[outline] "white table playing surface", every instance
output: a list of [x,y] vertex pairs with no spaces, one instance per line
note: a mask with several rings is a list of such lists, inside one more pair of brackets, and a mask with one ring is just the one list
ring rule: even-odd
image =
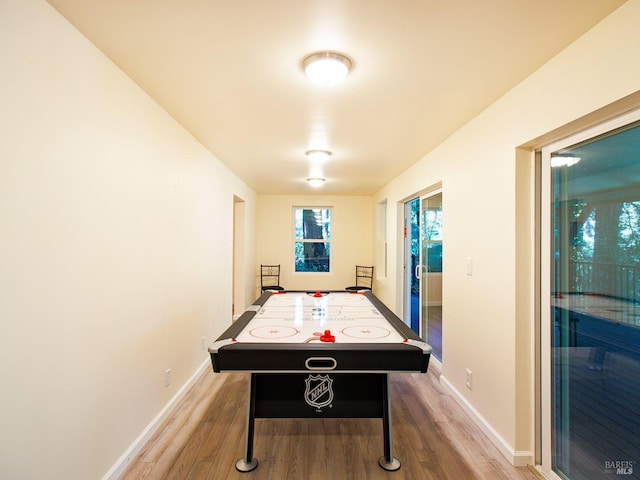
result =
[[332,292],[316,298],[313,293],[297,292],[273,293],[263,306],[255,305],[248,308],[255,310],[256,314],[235,340],[239,342],[266,343],[270,342],[289,343],[302,343],[321,342],[320,337],[327,329],[335,338],[335,343],[390,343],[401,342],[405,340],[389,323],[373,303],[364,294],[345,292]]

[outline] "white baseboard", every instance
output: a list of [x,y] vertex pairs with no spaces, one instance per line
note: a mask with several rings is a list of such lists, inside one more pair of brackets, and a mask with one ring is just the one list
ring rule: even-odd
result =
[[132,460],[142,449],[151,436],[155,433],[177,404],[185,395],[206,368],[210,368],[211,361],[208,357],[197,369],[195,372],[176,393],[166,405],[147,426],[116,462],[102,478],[102,480],[116,480],[124,471]]
[[487,436],[492,443],[511,464],[517,467],[531,465],[533,464],[533,452],[529,451],[517,451],[510,445],[505,440],[467,400],[442,374],[440,380],[441,384],[450,392],[452,396],[470,416],[472,419]]

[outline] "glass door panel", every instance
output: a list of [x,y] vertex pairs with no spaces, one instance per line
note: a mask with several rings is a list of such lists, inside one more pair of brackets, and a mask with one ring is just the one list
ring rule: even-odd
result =
[[442,362],[442,274],[443,270],[442,259],[442,249],[443,245],[442,232],[442,192],[421,199],[420,232],[420,270],[422,278],[420,284],[421,322],[421,337],[433,347],[433,357]]
[[405,292],[407,292],[407,308],[405,311],[409,312],[409,318],[407,323],[416,334],[420,335],[420,283],[421,279],[420,270],[420,198],[416,198],[406,203],[405,224],[405,237],[406,243],[405,250],[406,254],[405,265]]
[[640,466],[640,124],[635,123],[583,141],[554,145],[543,151],[550,173],[550,231],[548,311],[549,353],[550,374],[548,399],[550,407],[549,427],[550,469],[560,477],[572,480],[591,480],[617,478],[639,478]]

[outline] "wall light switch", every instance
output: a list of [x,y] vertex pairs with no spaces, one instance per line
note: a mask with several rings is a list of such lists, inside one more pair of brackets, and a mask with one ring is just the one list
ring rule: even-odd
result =
[[466,260],[466,275],[468,276],[472,276],[473,272],[473,264],[472,259],[471,257],[467,257]]

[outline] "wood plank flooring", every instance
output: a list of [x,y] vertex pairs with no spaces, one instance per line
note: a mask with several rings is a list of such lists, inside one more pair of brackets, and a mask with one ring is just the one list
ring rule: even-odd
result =
[[381,419],[256,419],[254,454],[259,462],[258,468],[249,474],[235,471],[235,462],[243,456],[249,374],[215,374],[209,370],[205,372],[122,475],[121,480],[179,479],[202,480],[384,480],[466,480],[475,479],[498,480],[535,480],[540,478],[526,467],[511,466],[440,385],[438,374],[433,369],[427,374],[391,374],[394,455],[402,462],[401,470],[387,473],[376,464],[383,451]]

